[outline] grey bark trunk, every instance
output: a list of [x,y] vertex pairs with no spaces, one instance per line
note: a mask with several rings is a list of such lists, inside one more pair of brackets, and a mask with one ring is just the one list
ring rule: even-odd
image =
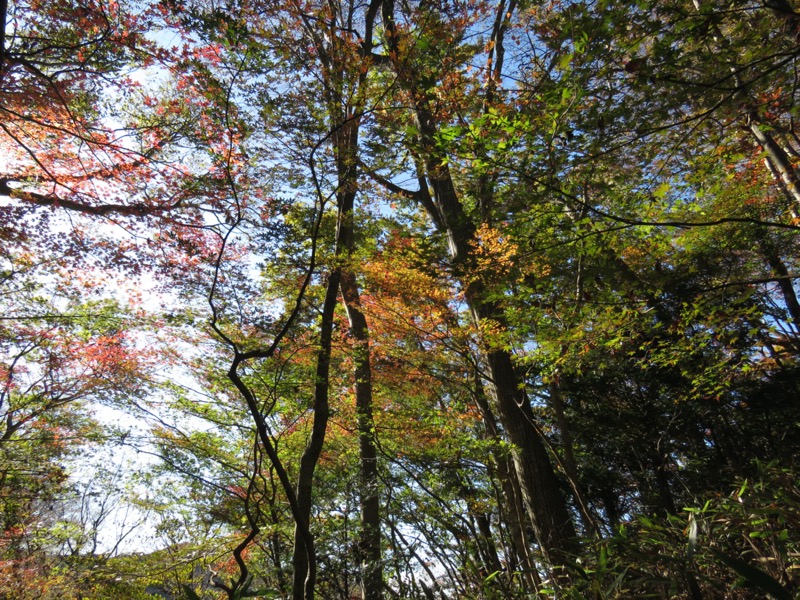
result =
[[800,181],[788,155],[769,133],[763,129],[756,116],[752,114],[748,125],[752,134],[763,148],[770,163],[772,173],[775,174],[787,193],[794,202],[794,211],[800,210]]

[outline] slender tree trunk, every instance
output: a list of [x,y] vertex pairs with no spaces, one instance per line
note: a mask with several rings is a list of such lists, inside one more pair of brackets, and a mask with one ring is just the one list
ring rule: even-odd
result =
[[0,0],[0,85],[2,85],[5,74],[5,59],[6,55],[5,42],[5,35],[7,19],[8,0]]
[[488,576],[501,570],[500,560],[493,538],[489,516],[483,513],[474,513],[475,520],[478,526],[479,538],[479,545]]
[[[358,300],[358,289],[353,289],[354,281],[343,286],[343,269],[337,266],[331,273],[328,280],[320,328],[320,347],[317,358],[314,404],[314,416],[311,437],[301,459],[297,488],[298,503],[305,528],[310,531],[310,518],[312,502],[313,474],[323,446],[329,415],[329,381],[333,318],[340,288],[346,287]],[[337,194],[338,219],[335,244],[335,254],[337,258],[346,252],[351,254],[353,245],[353,209],[356,192],[356,155],[358,139],[358,120],[345,118],[332,135],[339,182]],[[300,528],[296,526],[293,559],[294,574],[293,585],[293,599],[313,600],[316,576],[314,548],[307,543],[303,552],[303,539]],[[359,378],[359,367],[364,371],[364,366],[356,356],[356,371],[357,389]],[[366,339],[367,331],[365,320],[359,334]],[[367,344],[366,349],[366,370],[369,374],[369,357]],[[368,396],[371,407],[371,383]],[[380,553],[379,537],[377,547]]]
[[312,503],[313,476],[323,446],[329,415],[329,376],[333,320],[341,278],[341,270],[337,268],[329,276],[322,314],[320,330],[320,346],[318,350],[311,436],[301,459],[296,492],[297,502],[300,512],[295,529],[293,557],[293,600],[313,600],[316,581],[316,559],[312,536],[302,536],[303,531],[310,531],[310,520]]
[[[368,323],[362,310],[359,287],[354,273],[351,268],[343,268],[340,284],[344,306],[349,320],[349,331],[355,342],[353,357],[356,395],[356,410],[359,441],[359,494],[361,517],[360,548],[362,583],[362,599],[367,600],[380,600],[383,596],[383,570],[382,566],[379,493],[375,428],[372,414],[373,396]],[[344,111],[338,117],[340,124],[334,135],[334,148],[339,188],[338,195],[340,211],[337,232],[337,246],[351,263],[355,246],[354,203],[357,191],[359,127],[359,113],[363,107],[364,74],[361,75],[358,88],[361,93],[355,97],[355,107]],[[332,115],[336,109],[332,106]]]
[[[313,475],[314,462],[310,464],[311,452],[304,453],[301,468],[305,472],[296,489],[292,484],[287,471],[283,466],[256,396],[240,376],[239,367],[252,358],[267,358],[272,356],[277,345],[276,340],[269,349],[258,349],[243,353],[237,346],[219,327],[217,321],[217,311],[214,301],[213,287],[208,299],[212,314],[210,325],[216,334],[233,350],[234,354],[227,376],[245,401],[256,428],[261,448],[268,457],[287,499],[295,525],[295,540],[293,562],[301,566],[295,573],[295,581],[305,579],[310,582],[311,596],[313,599],[313,587],[315,580],[315,566],[314,541],[309,529],[310,517],[310,479]],[[322,421],[315,420],[313,428],[316,437],[314,447],[321,447],[320,432],[323,437],[327,419],[327,393],[325,394],[321,415]],[[297,586],[293,591],[293,600],[303,600],[304,596],[302,586]],[[334,292],[332,303],[326,303],[331,323],[336,297]],[[334,289],[338,288],[338,271],[333,274],[334,278]],[[328,361],[318,361],[318,371],[322,362],[326,368]],[[328,358],[330,351],[330,334],[328,340]],[[303,498],[299,498],[301,487]]]
[[354,352],[357,424],[359,440],[360,480],[359,492],[361,515],[361,530],[360,539],[362,583],[362,599],[367,600],[377,600],[382,598],[383,572],[381,550],[379,491],[375,430],[372,412],[373,400],[368,325],[361,309],[360,296],[355,278],[351,272],[345,271],[342,278],[341,289],[350,324],[350,333],[355,341]]
[[657,488],[660,508],[668,515],[673,515],[677,514],[677,508],[675,504],[673,494],[670,486],[669,465],[662,451],[657,447],[652,454],[651,461],[653,465],[655,473],[655,480]]
[[793,210],[796,212],[800,211],[800,181],[788,155],[768,131],[764,129],[755,111],[749,117],[748,127],[755,138],[763,148],[769,161],[770,171],[777,179],[794,203]]
[[[747,107],[746,120],[749,131],[766,152],[765,163],[772,176],[779,184],[792,202],[791,211],[793,218],[797,218],[800,214],[800,180],[787,153],[764,125],[752,100],[743,86],[735,69],[731,67],[733,79],[739,91],[737,95],[742,99],[743,106]],[[774,14],[785,21],[787,25],[786,32],[791,34],[793,43],[797,42],[797,34],[796,27],[799,19],[784,0],[774,0],[770,2],[765,2],[765,6],[771,8]],[[715,41],[726,48],[731,43],[716,24],[713,27]],[[692,0],[695,8],[699,13],[701,9],[700,0]]]

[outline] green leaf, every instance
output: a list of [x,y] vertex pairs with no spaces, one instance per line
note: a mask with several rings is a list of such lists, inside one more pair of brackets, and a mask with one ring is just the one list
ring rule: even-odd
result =
[[612,593],[620,588],[628,572],[630,567],[625,567],[606,591],[606,597],[611,597]]
[[688,543],[687,554],[687,558],[690,559],[692,558],[695,552],[697,546],[698,530],[697,522],[693,513],[690,513],[689,518]]
[[735,496],[738,500],[742,497],[746,490],[748,486],[748,481],[746,478],[738,491]]
[[608,560],[608,554],[607,547],[604,543],[600,549],[600,554],[598,564],[598,571],[602,573],[606,571]]
[[490,583],[501,574],[501,571],[495,571],[488,576],[484,579],[484,583],[486,584]]
[[661,184],[654,190],[653,194],[657,199],[662,199],[666,196],[669,191],[671,187],[669,183],[665,182]]

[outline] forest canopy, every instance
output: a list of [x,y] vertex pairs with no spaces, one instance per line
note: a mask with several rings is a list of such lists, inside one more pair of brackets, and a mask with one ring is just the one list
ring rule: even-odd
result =
[[795,598],[800,590],[800,304],[796,282],[800,275],[800,6],[792,0],[491,1],[299,0],[0,0],[0,599],[310,599]]

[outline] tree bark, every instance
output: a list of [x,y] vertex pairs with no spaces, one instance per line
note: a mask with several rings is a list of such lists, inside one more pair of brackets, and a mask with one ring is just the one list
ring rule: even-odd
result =
[[549,387],[551,405],[555,413],[558,426],[560,431],[563,456],[561,461],[564,472],[569,481],[575,495],[575,500],[583,521],[586,532],[596,537],[600,535],[597,521],[591,513],[590,507],[582,488],[578,472],[577,462],[574,456],[573,447],[574,443],[564,409],[564,404],[561,390],[557,383],[552,382]]
[[792,326],[795,331],[800,331],[800,302],[794,289],[792,281],[789,277],[789,273],[787,267],[778,254],[773,244],[766,240],[762,240],[760,246],[773,273],[777,278],[777,282],[783,296],[788,313],[792,320]]
[[750,115],[748,126],[754,137],[763,148],[769,161],[770,170],[778,180],[794,203],[793,212],[800,212],[800,181],[788,155],[769,133],[763,129],[756,112],[754,110]]
[[[329,415],[329,374],[333,318],[339,290],[341,289],[351,324],[351,333],[359,343],[355,357],[358,418],[362,459],[362,478],[377,481],[376,459],[373,444],[362,435],[362,424],[372,437],[370,365],[366,320],[356,307],[360,305],[358,291],[351,273],[345,275],[341,265],[337,265],[329,277],[322,317],[314,399],[314,422],[311,438],[301,460],[301,467],[298,483],[298,500],[301,504],[303,519],[310,520],[313,473],[321,451]],[[343,75],[348,65],[335,62],[341,55],[334,18],[331,29],[320,34],[318,23],[309,20],[303,15],[302,21],[315,46],[322,65],[324,98],[331,124],[329,139],[333,150],[337,176],[336,192],[338,216],[335,245],[336,260],[352,253],[354,243],[353,230],[353,209],[357,186],[357,156],[360,113],[365,99],[366,70],[359,71],[357,93],[347,100],[343,91]],[[380,558],[380,525],[376,485],[371,485],[365,501],[362,485],[362,523],[366,517],[368,524],[362,535],[370,536],[365,544],[372,559],[377,551],[377,560],[369,560],[364,576],[364,599],[376,600],[381,597],[382,574]],[[316,580],[313,547],[304,554],[296,530],[293,560],[294,571],[293,598],[313,599]],[[364,52],[368,57],[371,53],[373,22],[378,6],[374,0],[366,10]],[[369,407],[367,413],[361,410],[362,404]],[[371,447],[372,455],[364,458],[364,450],[368,455]],[[368,476],[363,472],[366,463]]]

